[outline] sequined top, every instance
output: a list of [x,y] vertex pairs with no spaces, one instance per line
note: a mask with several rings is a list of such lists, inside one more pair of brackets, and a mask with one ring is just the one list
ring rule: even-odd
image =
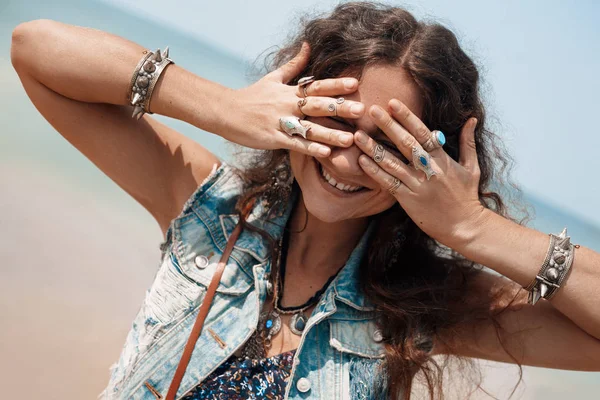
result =
[[260,359],[243,359],[233,355],[183,398],[183,400],[228,400],[259,399],[280,400],[284,398],[287,381],[290,376],[295,349],[271,357]]

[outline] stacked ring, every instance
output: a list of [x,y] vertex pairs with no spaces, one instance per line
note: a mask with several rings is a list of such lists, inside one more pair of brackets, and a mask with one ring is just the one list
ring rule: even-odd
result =
[[394,178],[392,184],[388,190],[390,194],[394,195],[395,194],[397,189],[401,186],[401,182],[398,178]]

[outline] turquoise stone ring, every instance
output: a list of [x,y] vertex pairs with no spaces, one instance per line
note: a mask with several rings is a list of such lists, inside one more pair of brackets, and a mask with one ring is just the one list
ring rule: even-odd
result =
[[415,169],[425,172],[428,181],[433,175],[437,175],[436,174],[431,165],[431,157],[428,152],[424,151],[421,147],[415,145],[412,149],[412,164]]
[[446,143],[446,139],[445,136],[442,131],[437,130],[433,130],[431,134],[430,138],[426,140],[423,144],[423,148],[428,152],[430,152],[438,148],[441,148]]
[[299,118],[294,116],[290,116],[286,117],[281,117],[279,121],[281,130],[286,133],[290,136],[297,135],[301,136],[306,139],[309,128],[304,127],[301,123]]
[[443,132],[438,130],[436,130],[432,132],[432,134],[439,145],[443,147],[445,145],[446,141],[446,140],[445,136]]

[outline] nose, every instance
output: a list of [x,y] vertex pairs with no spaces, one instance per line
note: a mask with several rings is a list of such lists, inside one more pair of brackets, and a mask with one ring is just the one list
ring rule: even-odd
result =
[[347,148],[336,147],[332,149],[329,159],[332,166],[341,177],[346,176],[361,177],[365,175],[359,164],[358,159],[362,152],[354,143],[353,145]]

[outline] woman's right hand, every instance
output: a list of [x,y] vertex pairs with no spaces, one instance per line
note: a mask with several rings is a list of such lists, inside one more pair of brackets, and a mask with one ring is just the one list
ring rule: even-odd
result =
[[347,100],[340,104],[336,104],[337,96],[353,93],[358,89],[358,81],[354,78],[325,79],[311,83],[307,88],[307,101],[301,111],[298,103],[304,96],[302,88],[297,85],[291,86],[286,84],[296,77],[305,67],[309,59],[310,49],[306,43],[296,57],[278,69],[270,73],[257,82],[246,88],[231,91],[227,100],[228,106],[222,119],[224,129],[221,136],[235,143],[257,149],[289,149],[317,157],[328,157],[332,146],[349,147],[354,143],[352,133],[323,126],[303,119],[301,123],[309,129],[306,140],[298,135],[291,136],[280,130],[279,117],[294,116],[301,118],[305,116],[320,117],[334,116],[334,112],[328,110],[329,104],[335,104],[338,117],[352,119],[361,117],[364,113],[364,105],[359,102]]

